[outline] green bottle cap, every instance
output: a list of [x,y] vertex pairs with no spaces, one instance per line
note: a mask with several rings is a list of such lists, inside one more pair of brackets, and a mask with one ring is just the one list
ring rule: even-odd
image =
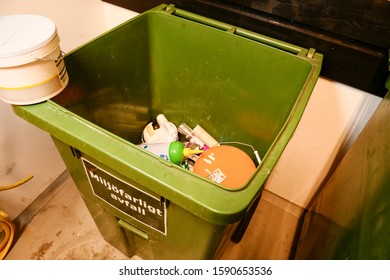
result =
[[170,161],[176,164],[178,164],[182,162],[185,158],[183,152],[184,148],[184,144],[183,143],[178,141],[175,141],[171,143],[169,147],[169,157]]

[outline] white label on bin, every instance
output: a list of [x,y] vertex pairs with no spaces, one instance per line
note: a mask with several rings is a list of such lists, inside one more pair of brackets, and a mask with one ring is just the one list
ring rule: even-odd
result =
[[149,227],[166,235],[166,203],[159,198],[157,198],[120,179],[85,159],[81,158],[91,187],[94,195],[101,199],[119,211]]

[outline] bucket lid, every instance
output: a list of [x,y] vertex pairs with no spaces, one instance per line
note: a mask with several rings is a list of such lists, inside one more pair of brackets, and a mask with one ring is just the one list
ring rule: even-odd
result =
[[34,51],[42,47],[52,40],[56,35],[56,27],[53,21],[45,17],[39,15],[23,14],[16,15],[2,16],[0,18],[0,60],[20,56]]

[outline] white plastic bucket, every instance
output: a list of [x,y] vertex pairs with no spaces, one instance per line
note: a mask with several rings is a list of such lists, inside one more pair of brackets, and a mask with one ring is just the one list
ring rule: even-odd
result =
[[62,91],[68,83],[68,76],[63,58],[63,53],[60,48],[59,43],[59,39],[54,22],[44,16],[25,14],[0,17],[0,98],[8,103],[18,105],[25,105],[38,103],[44,101],[53,97]]

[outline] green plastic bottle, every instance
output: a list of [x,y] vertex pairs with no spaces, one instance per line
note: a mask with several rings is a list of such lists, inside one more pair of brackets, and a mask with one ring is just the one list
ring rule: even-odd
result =
[[202,153],[202,150],[195,150],[185,147],[183,143],[178,141],[172,141],[174,142],[160,143],[145,143],[138,145],[147,151],[159,156],[161,158],[171,161],[172,163],[179,164],[184,161],[186,157],[190,157],[192,155]]

